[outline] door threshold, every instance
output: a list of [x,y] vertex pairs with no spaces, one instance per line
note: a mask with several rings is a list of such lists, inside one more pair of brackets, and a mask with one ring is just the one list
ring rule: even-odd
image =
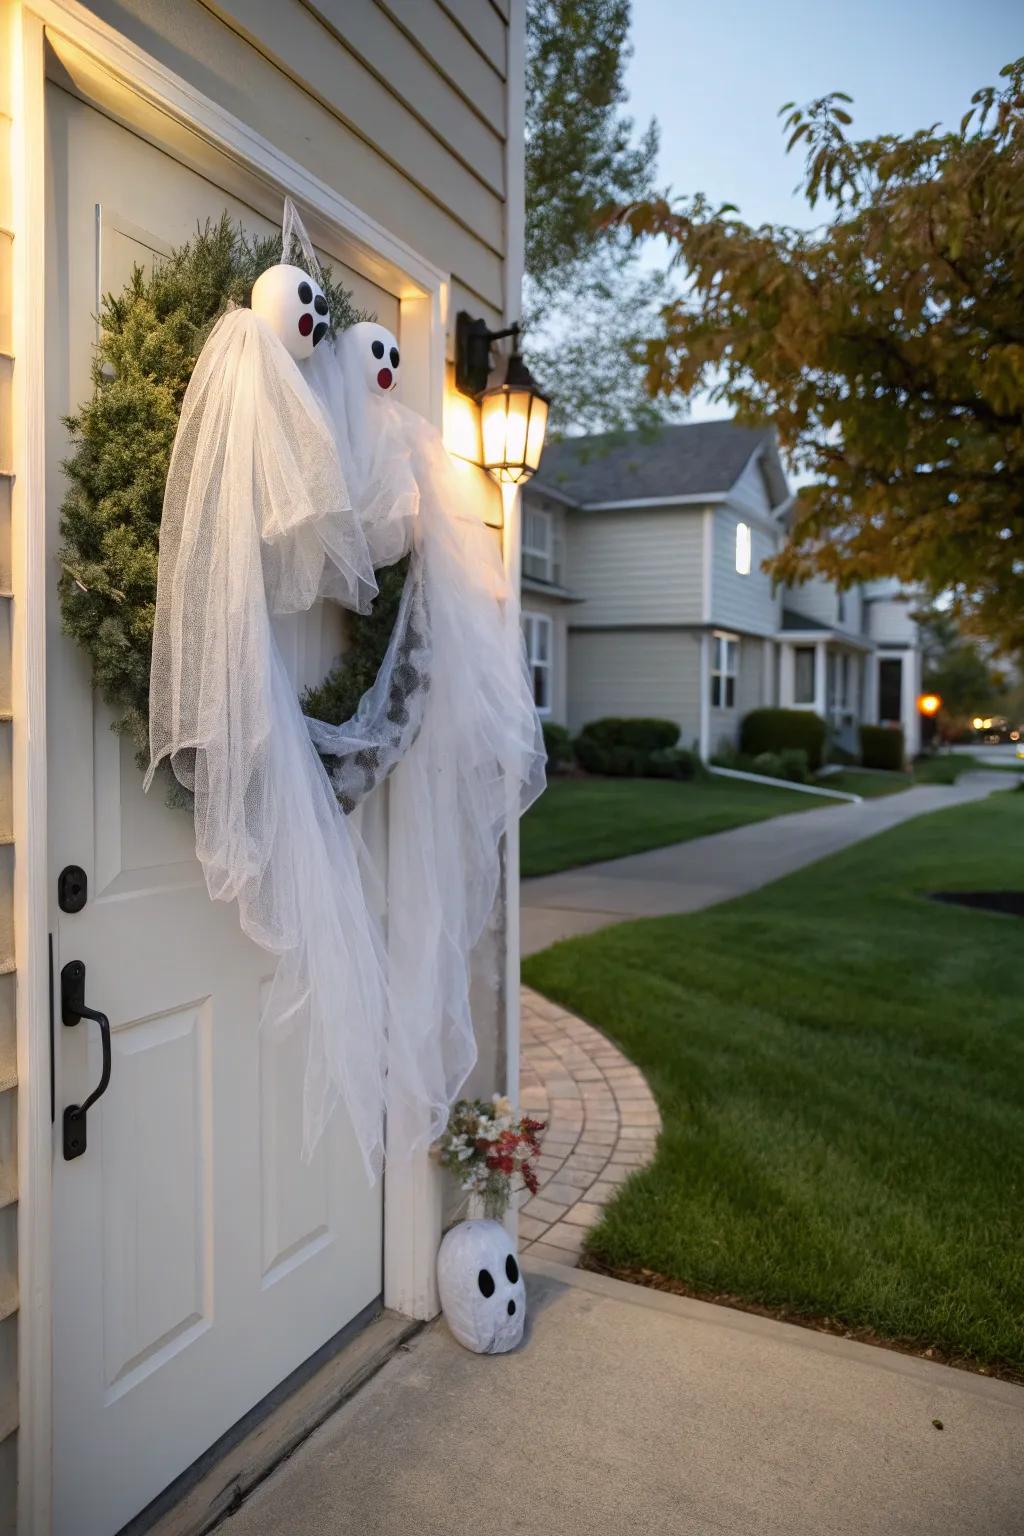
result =
[[379,1300],[372,1303],[251,1410],[161,1494],[117,1533],[121,1536],[203,1536],[237,1510],[249,1493],[388,1361],[395,1351],[425,1325],[382,1308]]

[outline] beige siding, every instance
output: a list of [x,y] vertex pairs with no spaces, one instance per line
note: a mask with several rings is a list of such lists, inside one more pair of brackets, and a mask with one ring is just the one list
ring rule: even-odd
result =
[[569,726],[575,730],[597,718],[609,715],[656,716],[674,720],[680,725],[682,746],[689,747],[697,741],[699,733],[700,644],[698,635],[682,632],[633,631],[569,632]]
[[[13,373],[11,318],[12,276],[12,219],[7,171],[10,163],[10,104],[6,99],[8,70],[0,77],[0,1533],[13,1532],[15,1520],[18,1402],[18,1281],[17,1062],[14,999],[12,795],[11,791],[10,522],[12,470],[10,390]],[[0,4],[0,56],[8,57],[8,32],[14,16],[11,8]]]
[[911,617],[912,605],[906,598],[896,598],[874,601],[867,604],[867,633],[881,646],[911,646],[917,643],[917,626]]
[[572,624],[669,624],[696,623],[702,620],[703,511],[674,508],[617,512],[571,512],[568,517],[567,562],[568,584],[585,600],[574,609]]
[[[775,634],[781,622],[781,599],[770,577],[761,568],[763,562],[777,551],[779,539],[775,531],[752,519],[746,509],[721,506],[713,514],[713,540],[712,545],[710,619],[718,627],[765,635]],[[751,531],[751,564],[749,573],[743,576],[736,570],[736,550],[737,526],[745,520]]]
[[817,622],[824,628],[832,628],[838,626],[838,593],[836,587],[822,578],[814,578],[798,586],[787,588],[784,597],[784,606],[787,610]]
[[[250,125],[454,278],[455,298],[494,318],[504,309],[503,260],[505,229],[502,107],[489,116],[502,94],[507,27],[489,0],[473,0],[466,9],[485,18],[474,28],[452,7],[425,0],[412,7],[378,5],[372,0],[322,0],[319,8],[302,0],[229,0],[213,6],[193,0],[93,0],[89,8],[167,66]],[[452,26],[461,35],[463,47],[449,53],[448,75],[455,71],[458,57],[476,56],[475,70],[460,93],[438,70],[431,55]],[[472,106],[474,80],[483,68],[499,83],[483,96],[486,123]],[[431,19],[421,26],[420,10]]]

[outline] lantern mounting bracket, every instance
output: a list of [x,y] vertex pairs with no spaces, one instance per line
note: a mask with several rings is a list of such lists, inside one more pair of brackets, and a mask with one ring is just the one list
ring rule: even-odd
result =
[[521,326],[517,323],[503,329],[491,330],[483,318],[475,319],[465,311],[460,311],[456,317],[455,378],[456,389],[461,393],[476,398],[487,388],[490,372],[490,348],[495,341],[512,337],[514,355],[518,355],[518,339]]

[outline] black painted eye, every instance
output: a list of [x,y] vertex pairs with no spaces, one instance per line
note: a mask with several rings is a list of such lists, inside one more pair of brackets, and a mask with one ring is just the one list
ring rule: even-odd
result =
[[315,327],[312,334],[312,339],[314,347],[320,342],[327,333],[329,327],[326,322],[320,322]]
[[319,315],[326,315],[328,312],[328,304],[326,299],[322,294],[318,294],[314,300],[314,308]]
[[516,1305],[514,1300],[510,1299],[507,1305],[507,1312],[510,1317],[515,1315],[516,1309]]
[[298,296],[303,304],[308,304],[312,300],[313,294],[311,285],[305,281],[301,281],[298,287]]
[[514,1284],[518,1282],[519,1276],[519,1269],[514,1255],[510,1254],[506,1257],[505,1268],[505,1272],[510,1283]]
[[489,1271],[485,1267],[478,1272],[478,1285],[481,1292],[485,1298],[489,1298],[494,1294],[495,1288],[495,1282]]
[[371,345],[371,350],[375,358],[380,359],[384,356],[384,343],[378,339],[373,341]]
[[390,359],[392,368],[398,369],[400,358],[398,349],[393,346],[390,350]]

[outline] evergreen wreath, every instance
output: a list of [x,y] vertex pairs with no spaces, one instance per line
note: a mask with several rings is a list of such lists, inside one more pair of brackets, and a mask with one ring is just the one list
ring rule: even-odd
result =
[[[134,741],[140,766],[148,763],[150,669],[157,586],[159,535],[166,478],[184,395],[199,355],[215,323],[231,305],[249,305],[254,280],[282,258],[282,236],[248,237],[226,214],[198,229],[194,238],[157,263],[151,275],[138,266],[123,293],[103,297],[98,341],[92,365],[93,397],[65,421],[74,450],[62,465],[70,484],[62,506],[59,590],[63,628],[91,657],[94,686],[117,714],[112,728]],[[344,660],[301,700],[304,711],[337,726],[350,718],[378,673],[390,640],[410,563],[408,557],[377,572],[379,593],[369,616],[347,615],[349,644]],[[325,267],[320,280],[328,304],[331,336],[368,316],[356,311],[350,295]]]

